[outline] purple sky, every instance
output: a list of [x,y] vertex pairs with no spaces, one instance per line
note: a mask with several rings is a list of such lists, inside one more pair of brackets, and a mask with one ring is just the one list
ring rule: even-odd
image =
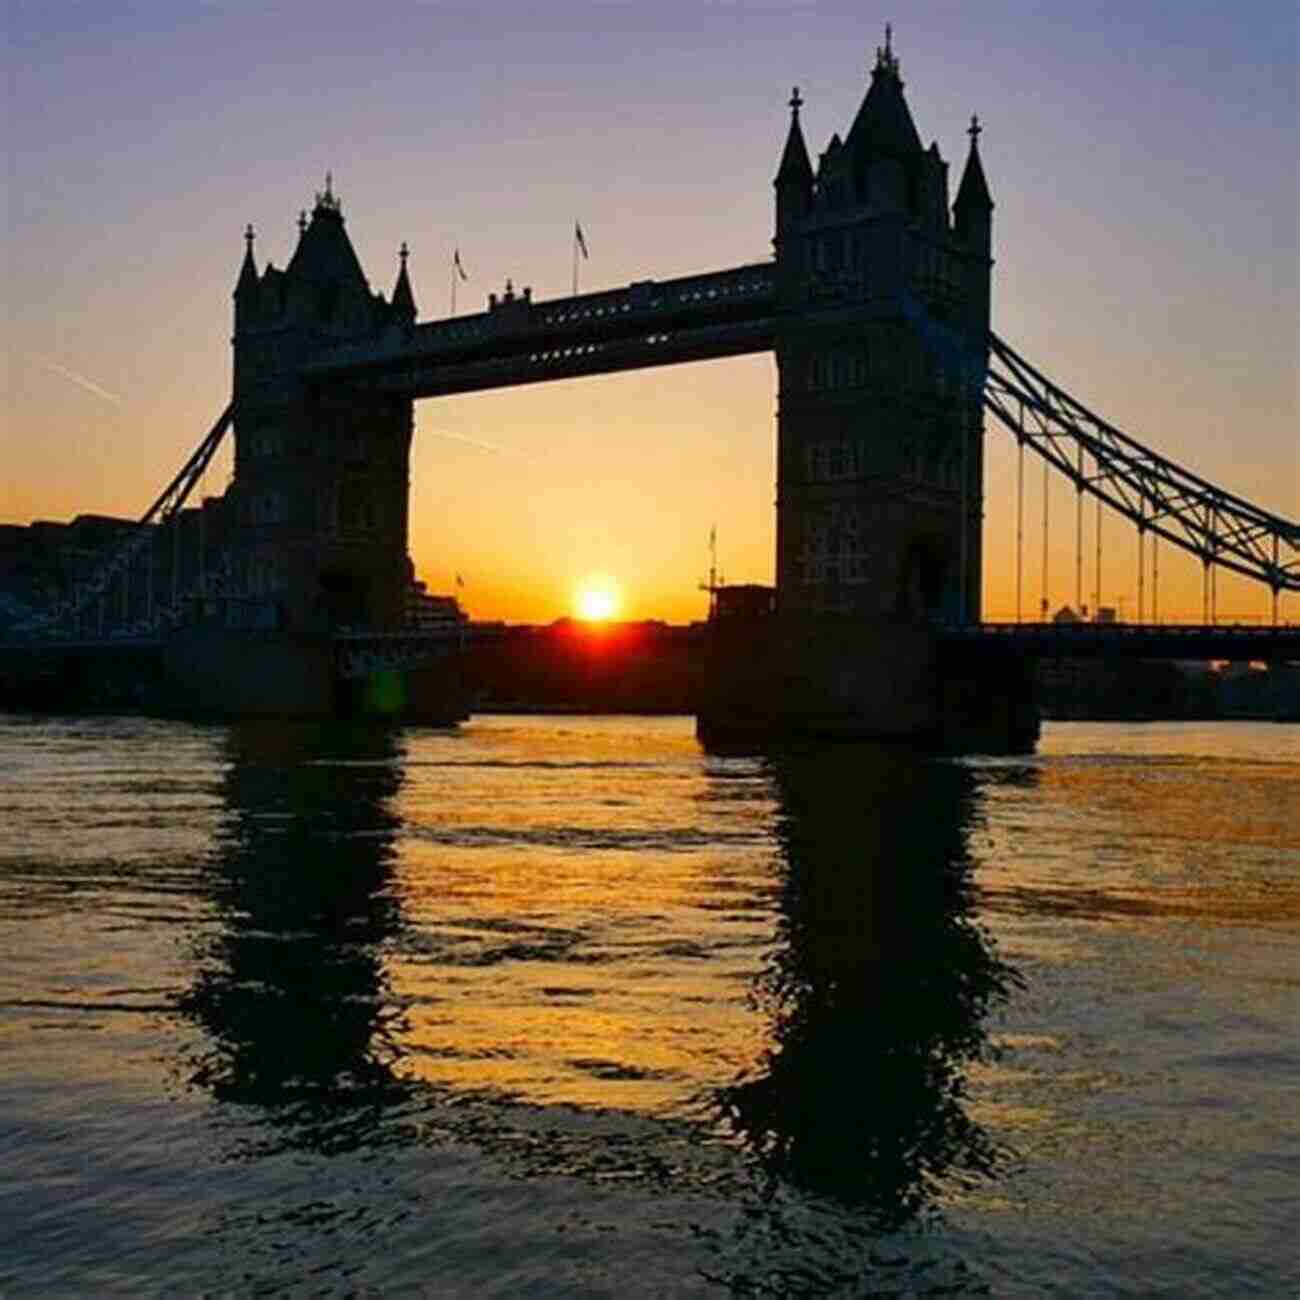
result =
[[[769,255],[774,174],[796,81],[813,152],[851,121],[888,18],[918,128],[960,172],[971,111],[985,122],[981,148],[997,208],[994,328],[1072,392],[1122,428],[1234,491],[1294,519],[1300,512],[1297,430],[1297,23],[1292,3],[1088,5],[911,3],[902,14],[850,3],[440,4],[164,3],[9,4],[6,375],[0,521],[142,510],[228,400],[231,297],[246,221],[257,227],[259,262],[288,260],[298,215],[332,168],[353,240],[375,288],[390,292],[399,242],[407,239],[421,318],[446,314],[451,253],[458,245],[470,274],[458,308],[473,310],[510,275],[542,297],[568,292],[571,223],[580,218],[593,254],[582,270],[586,288],[716,268]],[[462,571],[472,612],[539,619],[566,612],[575,580],[603,570],[623,585],[631,615],[698,615],[709,525],[717,520],[722,564],[730,579],[771,580],[774,374],[768,357],[421,403],[413,465],[412,554],[436,590]],[[986,608],[1008,608],[1011,438],[990,429]],[[1053,604],[1073,599],[1073,532],[1062,528],[1049,567]],[[1111,601],[1136,590],[1130,547],[1115,525]],[[1200,608],[1196,569],[1169,562],[1170,603]],[[1265,597],[1227,583],[1219,602],[1262,613]],[[1051,509],[1064,522],[1072,499],[1063,491]],[[1026,590],[1039,592],[1036,551]]]

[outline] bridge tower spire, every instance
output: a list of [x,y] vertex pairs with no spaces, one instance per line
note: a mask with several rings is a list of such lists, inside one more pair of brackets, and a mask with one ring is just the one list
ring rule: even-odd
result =
[[245,229],[244,236],[246,246],[243,260],[234,293],[236,302],[247,302],[256,295],[259,281],[253,250],[255,235],[253,227],[250,223]]
[[978,142],[982,129],[977,116],[973,115],[967,133],[970,139],[968,154],[953,208],[953,231],[968,255],[965,263],[967,298],[974,305],[983,304],[983,312],[976,311],[969,323],[973,334],[983,340],[990,328],[989,308],[991,293],[992,244],[992,221],[994,205],[982,165]]
[[803,102],[797,85],[790,98],[791,119],[786,141],[777,173],[773,183],[776,191],[777,237],[784,231],[806,218],[812,205],[814,176],[800,122],[799,112]]
[[399,251],[400,268],[391,299],[391,308],[395,319],[405,326],[413,325],[417,314],[416,307],[407,271],[407,261],[410,253],[407,244],[403,242]]

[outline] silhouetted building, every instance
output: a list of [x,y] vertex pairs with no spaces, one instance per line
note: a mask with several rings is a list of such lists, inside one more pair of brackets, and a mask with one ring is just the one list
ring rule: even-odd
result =
[[726,586],[720,586],[713,589],[714,603],[711,617],[717,619],[759,619],[771,616],[775,605],[775,591],[773,587],[756,584],[737,584]]

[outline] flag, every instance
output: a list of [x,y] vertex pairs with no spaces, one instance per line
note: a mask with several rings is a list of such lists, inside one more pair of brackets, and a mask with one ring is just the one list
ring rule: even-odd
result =
[[464,281],[468,279],[467,274],[463,266],[458,249],[454,251],[453,264],[455,270],[458,274],[460,279]]
[[584,259],[589,259],[589,253],[582,229],[579,223],[575,221],[575,241],[582,254]]

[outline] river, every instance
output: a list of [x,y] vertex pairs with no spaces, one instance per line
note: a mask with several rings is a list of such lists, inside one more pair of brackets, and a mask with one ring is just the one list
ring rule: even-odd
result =
[[1300,1292],[1300,728],[1280,724],[1047,724],[1036,756],[938,761],[865,745],[803,750],[765,758],[706,755],[684,718],[478,717],[455,732],[254,724],[208,727],[143,719],[0,717],[0,1295],[193,1294],[512,1296],[1293,1296]]

